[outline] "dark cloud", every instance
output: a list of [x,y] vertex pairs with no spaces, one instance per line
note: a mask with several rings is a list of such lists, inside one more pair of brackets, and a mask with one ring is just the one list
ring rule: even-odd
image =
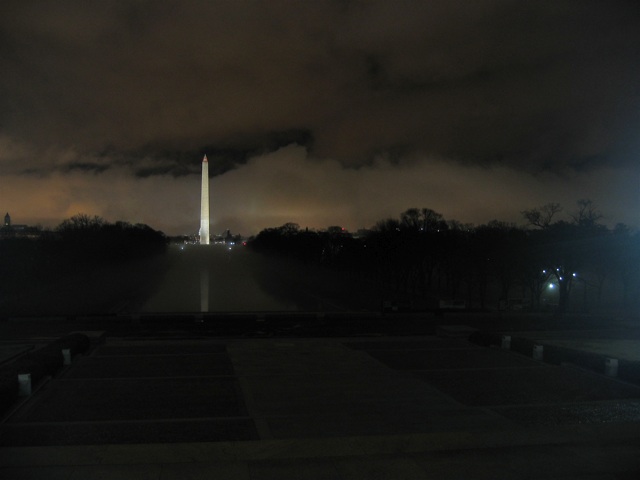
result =
[[124,150],[136,150],[151,144],[173,144],[175,151],[193,152],[204,146],[215,146],[233,136],[250,137],[257,132],[300,130],[315,138],[315,151],[319,156],[337,157],[347,164],[370,160],[372,153],[402,148],[466,160],[489,162],[496,158],[529,168],[559,164],[571,165],[575,158],[601,156],[611,161],[629,161],[629,146],[638,126],[638,93],[640,26],[636,2],[550,1],[533,2],[482,0],[471,2],[450,1],[352,2],[145,2],[104,1],[98,6],[79,1],[51,2],[6,2],[1,26],[3,78],[0,83],[5,108],[0,115],[6,133],[27,141],[71,145],[95,151],[110,143]]
[[246,163],[252,157],[268,154],[292,144],[308,148],[312,148],[313,140],[311,131],[302,129],[289,130],[251,134],[239,134],[231,136],[215,144],[207,144],[191,150],[168,148],[162,145],[147,145],[139,149],[127,151],[121,151],[112,146],[104,149],[99,153],[100,157],[118,165],[132,168],[137,177],[146,177],[156,175],[170,175],[177,177],[194,174],[199,174],[201,170],[200,161],[205,154],[208,158],[210,176],[215,177]]
[[[247,162],[249,158],[274,152],[282,148],[293,144],[311,149],[313,145],[313,136],[309,130],[301,129],[288,130],[249,135],[243,134],[232,136],[219,143],[202,146],[198,151],[199,156],[187,153],[185,161],[192,163],[194,156],[201,158],[205,153],[209,160],[209,171],[211,176],[220,175]],[[177,151],[171,158],[178,158]]]
[[79,171],[98,174],[107,171],[111,166],[107,164],[100,164],[84,162],[73,162],[68,164],[60,169],[64,172],[68,172]]

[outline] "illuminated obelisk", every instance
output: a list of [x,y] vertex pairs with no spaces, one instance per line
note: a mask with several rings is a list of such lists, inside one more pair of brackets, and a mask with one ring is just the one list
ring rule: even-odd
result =
[[209,187],[208,164],[207,156],[205,155],[202,162],[202,173],[201,196],[201,219],[199,235],[200,235],[200,245],[210,245],[209,224],[210,224],[209,213]]

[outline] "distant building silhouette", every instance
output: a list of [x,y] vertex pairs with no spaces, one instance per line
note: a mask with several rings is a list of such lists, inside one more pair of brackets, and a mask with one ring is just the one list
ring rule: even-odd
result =
[[11,225],[11,215],[7,212],[4,218],[4,223],[0,231],[0,238],[38,238],[41,236],[42,232],[40,228],[26,225]]

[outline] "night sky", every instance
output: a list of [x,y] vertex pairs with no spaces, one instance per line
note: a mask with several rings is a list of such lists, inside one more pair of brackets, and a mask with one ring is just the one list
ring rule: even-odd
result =
[[605,223],[640,227],[640,2],[575,0],[309,1],[3,1],[0,5],[0,210],[10,212],[14,223],[54,225],[79,212],[116,220],[145,223],[169,234],[196,233],[199,227],[200,163],[204,152],[210,159],[212,233],[227,229],[247,235],[290,221],[316,229],[339,224],[351,230],[370,227],[378,220],[397,216],[409,207],[430,208],[451,219],[478,224],[495,219],[524,223],[519,211],[557,201],[570,213],[579,199],[590,198],[603,213]]

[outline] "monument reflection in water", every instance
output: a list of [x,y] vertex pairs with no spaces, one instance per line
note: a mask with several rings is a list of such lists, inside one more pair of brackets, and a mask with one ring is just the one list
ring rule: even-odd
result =
[[206,267],[202,267],[200,274],[200,312],[209,312],[209,271]]

